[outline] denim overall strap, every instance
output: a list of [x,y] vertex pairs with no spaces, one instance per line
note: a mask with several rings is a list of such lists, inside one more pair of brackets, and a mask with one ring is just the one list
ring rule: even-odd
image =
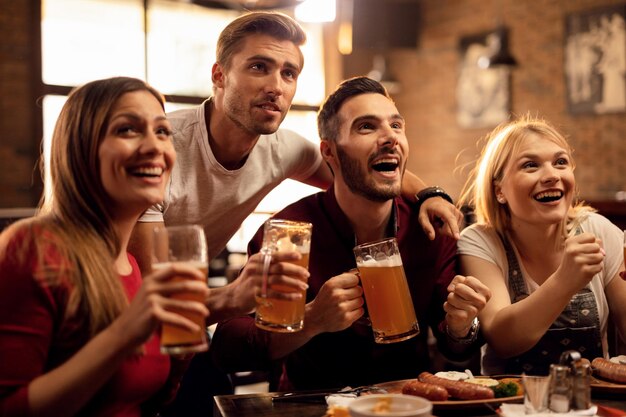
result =
[[529,295],[529,291],[525,281],[524,281],[520,265],[513,249],[509,241],[506,237],[502,237],[502,241],[506,252],[508,267],[508,282],[510,298],[512,304],[525,298]]
[[[518,356],[507,360],[506,372],[517,374],[524,372],[529,374],[548,375],[550,363],[558,363],[562,351],[573,349],[579,351],[583,357],[591,359],[602,356],[602,346],[599,315],[595,296],[588,285],[575,294],[563,311],[534,347]],[[530,294],[523,278],[518,260],[508,239],[502,238],[508,261],[508,280],[511,303],[519,302]],[[577,229],[577,234],[581,232]]]

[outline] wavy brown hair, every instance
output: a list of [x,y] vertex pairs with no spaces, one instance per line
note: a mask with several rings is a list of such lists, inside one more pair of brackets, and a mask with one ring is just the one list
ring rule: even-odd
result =
[[[55,127],[52,139],[50,167],[51,171],[52,195],[50,200],[42,199],[38,216],[33,222],[50,231],[38,244],[40,271],[47,271],[42,279],[50,283],[56,273],[60,276],[66,274],[72,285],[66,316],[78,317],[87,321],[92,336],[109,325],[127,305],[128,301],[118,275],[113,266],[120,249],[120,242],[113,228],[111,217],[107,203],[108,197],[101,180],[98,150],[105,136],[113,107],[119,98],[128,92],[149,91],[164,106],[164,98],[160,93],[141,80],[127,77],[115,77],[91,82],[72,91],[61,111]],[[49,250],[51,244],[68,262],[62,262],[56,271],[51,271],[45,264],[45,251]]]

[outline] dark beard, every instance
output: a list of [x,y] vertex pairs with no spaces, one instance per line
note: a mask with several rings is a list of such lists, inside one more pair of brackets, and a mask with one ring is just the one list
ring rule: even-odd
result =
[[[400,195],[400,191],[394,183],[378,186],[370,181],[367,181],[368,177],[367,172],[364,172],[361,166],[357,160],[351,157],[344,151],[340,145],[336,145],[337,155],[341,168],[344,181],[350,190],[354,193],[375,202],[384,202],[394,198]],[[370,159],[379,156],[374,154]]]

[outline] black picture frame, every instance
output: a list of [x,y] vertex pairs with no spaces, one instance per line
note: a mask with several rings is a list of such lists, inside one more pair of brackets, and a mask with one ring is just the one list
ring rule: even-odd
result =
[[589,10],[581,13],[570,14],[566,17],[564,43],[564,70],[567,106],[570,114],[596,114],[619,113],[626,111],[626,5],[618,5]]

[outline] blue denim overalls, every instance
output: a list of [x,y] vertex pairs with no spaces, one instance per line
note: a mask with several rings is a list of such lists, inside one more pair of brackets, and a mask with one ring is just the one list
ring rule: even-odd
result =
[[[525,373],[535,375],[548,375],[550,363],[559,363],[559,357],[563,351],[572,349],[580,352],[582,356],[590,360],[603,355],[599,315],[595,297],[588,284],[573,297],[560,315],[533,348],[516,357],[507,359],[506,372],[513,374]],[[523,278],[517,257],[507,238],[502,238],[508,261],[508,276],[509,292],[512,303],[522,300],[530,294]]]

